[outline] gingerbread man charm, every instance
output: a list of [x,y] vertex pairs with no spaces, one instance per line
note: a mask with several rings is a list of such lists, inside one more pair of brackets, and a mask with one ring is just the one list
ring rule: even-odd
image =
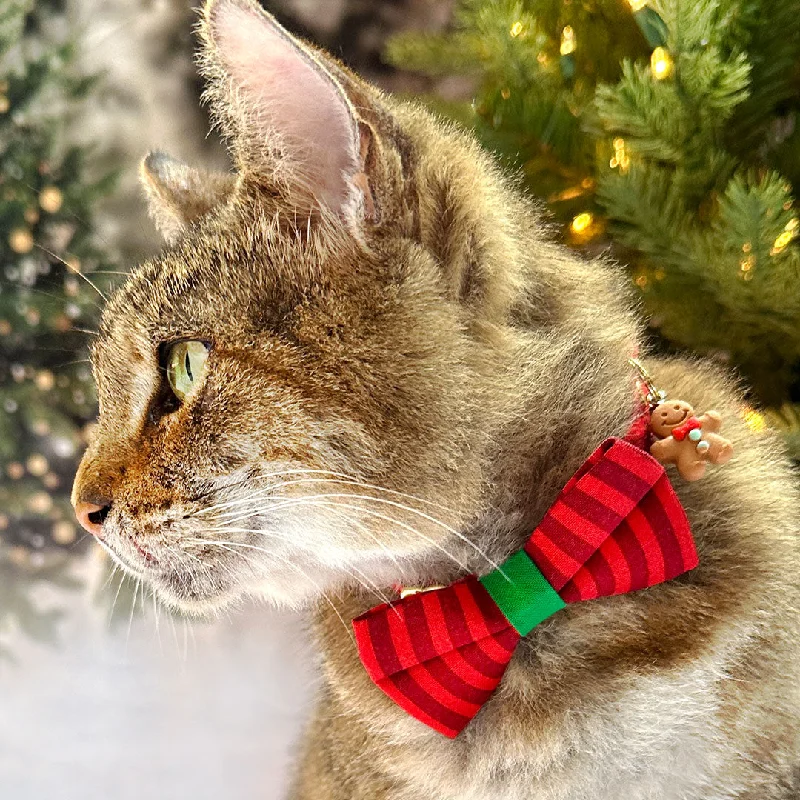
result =
[[708,463],[725,464],[733,455],[733,445],[719,434],[722,424],[720,415],[715,411],[708,411],[699,418],[694,416],[694,410],[690,404],[680,399],[660,402],[651,413],[650,428],[657,439],[650,449],[651,455],[662,463],[674,463],[681,477],[688,481],[698,480],[704,476]]

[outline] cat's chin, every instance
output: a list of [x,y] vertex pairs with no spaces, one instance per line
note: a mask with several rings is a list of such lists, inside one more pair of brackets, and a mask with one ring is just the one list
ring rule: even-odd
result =
[[271,578],[260,582],[222,588],[215,586],[213,590],[202,591],[195,587],[190,590],[179,580],[172,580],[164,576],[150,577],[150,582],[157,596],[163,604],[179,613],[194,617],[205,618],[216,617],[225,610],[240,605],[248,597],[266,602],[272,606],[297,610],[308,607],[320,596],[321,592],[318,585],[305,580],[293,580],[282,578]]
[[240,588],[233,584],[225,585],[216,581],[210,586],[196,580],[187,580],[186,576],[175,573],[152,573],[139,576],[150,585],[157,599],[165,606],[176,612],[188,616],[207,619],[218,617],[224,610],[241,603],[243,593]]
[[309,607],[319,595],[315,590],[301,591],[272,586],[251,587],[243,590],[229,590],[203,596],[195,595],[191,596],[175,591],[170,587],[151,581],[155,594],[163,604],[174,611],[187,616],[205,619],[218,617],[222,612],[234,607],[240,606],[247,597],[268,603],[272,607],[297,610]]
[[189,594],[178,591],[160,581],[152,581],[151,584],[158,599],[167,607],[181,614],[188,616],[207,619],[217,617],[225,610],[240,603],[242,599],[242,593],[231,589],[207,594]]

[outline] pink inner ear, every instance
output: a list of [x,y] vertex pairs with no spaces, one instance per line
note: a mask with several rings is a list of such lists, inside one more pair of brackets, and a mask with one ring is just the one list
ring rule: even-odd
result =
[[[351,186],[348,179],[359,171],[358,127],[342,91],[310,54],[303,51],[277,24],[257,9],[244,7],[235,0],[219,0],[215,7],[212,22],[214,36],[223,65],[240,95],[243,106],[238,115],[243,120],[247,165],[268,172],[285,169],[284,178],[309,192],[334,211],[339,212],[350,196]],[[275,144],[286,159],[284,164],[274,164]],[[259,165],[260,158],[270,162]]]

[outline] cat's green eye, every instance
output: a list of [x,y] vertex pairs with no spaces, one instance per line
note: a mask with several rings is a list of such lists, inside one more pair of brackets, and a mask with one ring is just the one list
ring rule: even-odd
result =
[[166,360],[166,372],[169,385],[175,395],[180,401],[184,400],[199,383],[204,370],[208,352],[206,345],[199,341],[181,341],[173,344],[169,347]]

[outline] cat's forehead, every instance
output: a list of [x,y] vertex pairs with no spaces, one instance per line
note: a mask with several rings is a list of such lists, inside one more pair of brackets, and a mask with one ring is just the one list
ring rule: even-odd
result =
[[214,235],[213,231],[202,233],[136,268],[105,309],[102,328],[109,336],[121,328],[136,338],[160,339],[166,336],[188,336],[208,328],[225,330],[247,321],[248,316],[260,308],[276,310],[301,298],[309,274],[317,269],[319,259],[313,247],[285,241],[285,235],[257,236],[250,230],[240,236]]

